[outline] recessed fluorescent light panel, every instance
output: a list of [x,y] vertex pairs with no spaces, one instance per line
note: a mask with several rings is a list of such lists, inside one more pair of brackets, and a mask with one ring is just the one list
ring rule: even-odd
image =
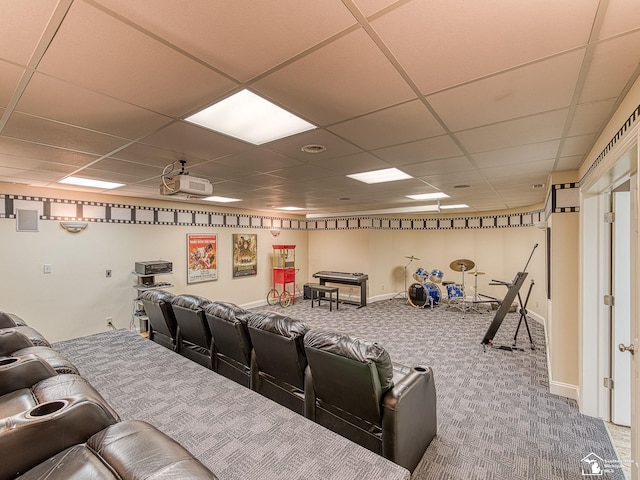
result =
[[259,145],[293,135],[316,128],[314,125],[300,118],[257,95],[247,90],[243,90],[185,119],[187,121],[204,127],[254,144]]
[[106,189],[112,189],[124,186],[126,184],[104,181],[91,179],[79,177],[70,176],[58,182],[58,183],[74,185],[79,186],[99,188]]
[[369,184],[388,182],[413,178],[409,175],[395,168],[388,168],[390,169],[385,169],[354,174],[347,175],[347,177]]
[[285,207],[277,207],[275,208],[279,210],[290,211],[296,211],[305,210],[305,208],[292,206],[287,206]]
[[203,198],[203,200],[214,202],[224,203],[228,203],[232,202],[241,201],[241,199],[237,199],[233,198],[218,196],[211,196]]
[[443,209],[454,209],[469,208],[469,206],[465,204],[457,204],[453,205],[441,205],[440,208]]
[[415,200],[432,200],[445,198],[449,198],[449,195],[446,194],[442,192],[437,192],[433,193],[421,194],[412,195],[408,195],[405,197]]

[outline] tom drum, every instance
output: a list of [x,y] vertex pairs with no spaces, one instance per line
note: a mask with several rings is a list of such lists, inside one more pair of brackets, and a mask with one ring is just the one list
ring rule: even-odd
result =
[[428,280],[429,272],[424,269],[425,268],[419,267],[413,275],[413,278],[418,282],[422,283],[427,281]]
[[444,274],[441,270],[435,269],[433,270],[432,270],[429,276],[429,280],[434,283],[438,283],[436,284],[442,283],[442,281]]

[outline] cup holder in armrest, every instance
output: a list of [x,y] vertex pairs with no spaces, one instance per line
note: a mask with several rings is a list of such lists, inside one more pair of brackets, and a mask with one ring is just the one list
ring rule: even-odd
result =
[[48,415],[52,414],[62,409],[67,406],[68,402],[65,400],[56,400],[44,403],[43,403],[35,407],[27,413],[27,417],[34,418],[42,417]]
[[0,357],[0,367],[9,365],[19,361],[19,358],[15,357]]
[[427,372],[427,368],[420,366],[415,366],[414,365],[413,370],[419,373],[423,373]]

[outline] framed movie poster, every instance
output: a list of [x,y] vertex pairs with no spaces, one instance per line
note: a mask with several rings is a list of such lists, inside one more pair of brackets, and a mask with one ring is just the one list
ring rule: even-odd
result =
[[217,260],[217,234],[187,234],[187,250],[188,258],[187,263],[188,267],[187,274],[187,283],[194,283],[217,280],[218,279]]
[[252,276],[257,275],[257,234],[233,234],[233,278]]

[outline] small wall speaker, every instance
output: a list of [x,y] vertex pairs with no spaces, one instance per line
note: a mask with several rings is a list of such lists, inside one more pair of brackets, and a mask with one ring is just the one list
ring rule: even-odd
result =
[[32,210],[18,209],[16,219],[16,227],[18,232],[35,232],[39,231],[38,228],[39,213],[38,210]]

